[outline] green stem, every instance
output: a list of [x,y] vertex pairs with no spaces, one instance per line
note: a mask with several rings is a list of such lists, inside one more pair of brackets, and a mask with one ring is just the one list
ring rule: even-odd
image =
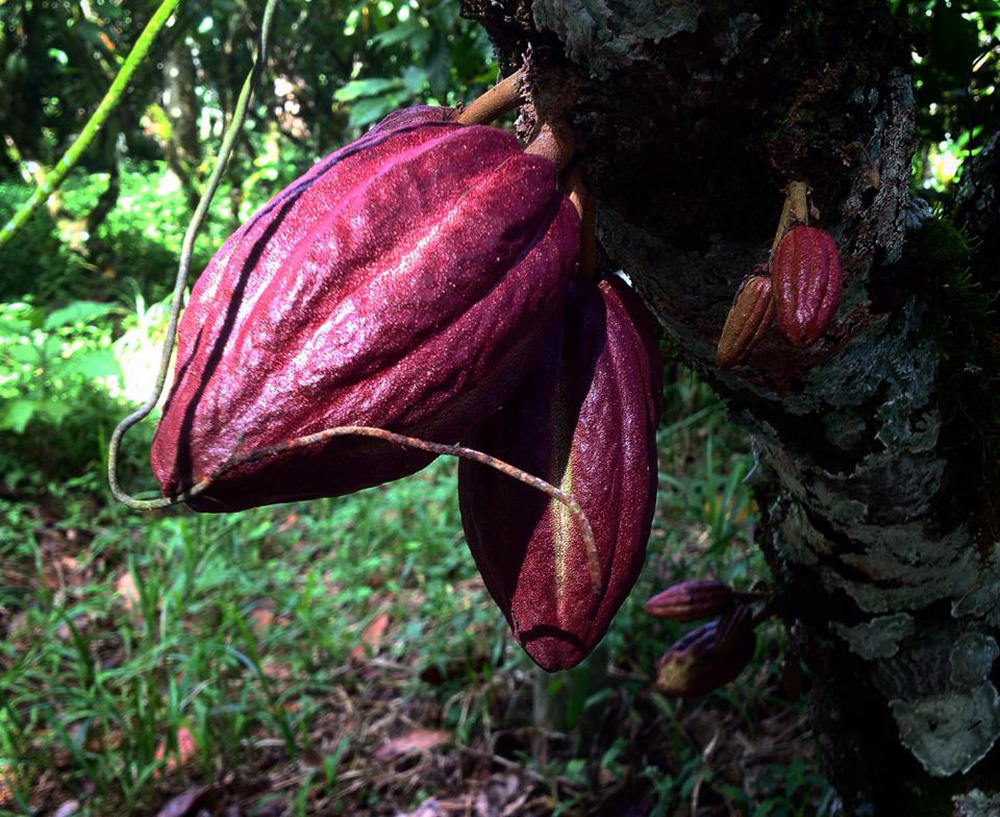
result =
[[147,55],[157,35],[179,4],[181,0],[162,0],[161,4],[139,37],[109,89],[79,135],[57,164],[31,196],[16,212],[9,222],[0,229],[0,249],[7,245],[45,202],[60,186],[90,144],[121,99],[130,80]]

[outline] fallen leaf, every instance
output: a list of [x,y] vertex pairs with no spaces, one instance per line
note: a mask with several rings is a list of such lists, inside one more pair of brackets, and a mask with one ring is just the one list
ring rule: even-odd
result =
[[356,659],[363,659],[368,651],[373,654],[378,652],[381,642],[390,622],[389,614],[383,613],[374,618],[365,628],[361,636],[361,643],[354,647],[351,652],[351,656]]
[[265,629],[271,625],[275,618],[273,612],[269,609],[265,607],[259,607],[251,611],[247,616],[253,628],[257,630],[261,630]]
[[0,806],[7,805],[13,801],[13,785],[14,783],[12,767],[4,763],[0,763]]
[[118,580],[115,585],[116,591],[121,598],[126,611],[132,613],[139,601],[139,592],[134,578],[130,572],[126,571]]
[[157,817],[186,817],[193,813],[193,809],[202,804],[210,790],[209,786],[205,785],[192,788],[173,798],[158,812]]
[[294,675],[291,663],[274,661],[267,660],[262,663],[261,670],[264,676],[273,680],[287,680]]
[[77,812],[79,808],[79,802],[76,800],[68,800],[61,804],[54,813],[52,817],[69,817]]
[[45,566],[43,576],[46,586],[52,589],[69,586],[74,587],[81,587],[87,585],[87,578],[82,564],[76,558],[66,555],[61,555],[54,559]]
[[167,755],[168,750],[166,738],[162,739],[154,756],[157,761],[166,757],[164,771],[171,771],[186,764],[193,758],[197,751],[197,745],[192,734],[184,725],[177,730],[177,743],[178,749],[176,754]]
[[390,740],[375,753],[376,760],[387,761],[414,751],[428,751],[450,742],[450,734],[441,730],[417,729],[398,737]]

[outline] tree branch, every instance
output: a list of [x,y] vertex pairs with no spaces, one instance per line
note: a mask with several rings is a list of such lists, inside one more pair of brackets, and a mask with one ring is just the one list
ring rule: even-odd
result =
[[57,190],[96,136],[111,113],[122,98],[129,82],[147,55],[157,35],[179,4],[180,0],[162,0],[161,4],[140,36],[110,88],[78,137],[29,200],[22,205],[11,219],[0,231],[0,249],[7,245],[31,218],[40,206]]

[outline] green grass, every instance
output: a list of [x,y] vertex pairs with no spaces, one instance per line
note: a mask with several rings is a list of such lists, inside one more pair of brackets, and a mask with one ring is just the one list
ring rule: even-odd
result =
[[[5,805],[16,814],[78,798],[82,814],[154,813],[171,796],[200,781],[219,797],[260,804],[276,800],[290,813],[392,814],[431,796],[459,798],[491,775],[527,768],[526,786],[538,813],[577,814],[628,799],[647,804],[651,813],[671,815],[699,804],[728,805],[747,815],[815,814],[825,789],[809,750],[801,708],[779,700],[776,690],[784,637],[778,625],[764,625],[756,660],[735,685],[695,702],[667,701],[651,687],[656,658],[683,630],[644,615],[641,604],[655,591],[686,576],[716,575],[745,588],[767,574],[753,543],[754,505],[742,479],[751,465],[742,436],[725,422],[721,405],[694,379],[684,374],[668,391],[668,417],[661,432],[661,492],[645,573],[604,642],[581,668],[543,678],[514,645],[480,581],[461,534],[453,463],[442,460],[416,477],[347,497],[218,516],[199,516],[183,511],[143,518],[108,503],[96,465],[73,482],[0,504],[0,727],[0,770],[7,768]],[[752,769],[730,756],[739,742],[770,741],[775,717],[794,740],[775,754],[789,761]],[[375,755],[387,741],[420,727],[445,732],[448,743],[388,764]],[[707,723],[723,738],[711,752],[698,741]],[[139,461],[144,441],[139,433],[132,443],[131,461]],[[532,727],[540,727],[546,739],[533,745]]]

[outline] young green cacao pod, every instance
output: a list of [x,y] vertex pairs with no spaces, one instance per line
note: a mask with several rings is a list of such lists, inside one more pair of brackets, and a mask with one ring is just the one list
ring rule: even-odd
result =
[[662,369],[651,318],[635,294],[615,277],[597,284],[581,281],[572,283],[562,324],[551,336],[541,357],[509,400],[464,442],[560,487],[578,501],[593,528],[600,571],[599,589],[592,584],[587,551],[578,521],[561,503],[494,470],[466,460],[459,464],[459,498],[466,538],[487,587],[507,619],[515,638],[537,664],[549,671],[564,670],[580,662],[599,642],[641,571],[654,508],[657,478],[655,433],[661,409]]
[[660,658],[657,669],[656,685],[658,690],[667,695],[679,697],[692,697],[706,694],[733,681],[753,658],[756,644],[750,608],[741,606],[719,621],[710,622],[687,633]]
[[152,447],[152,466],[165,494],[174,496],[209,476],[209,488],[189,503],[200,511],[230,511],[271,503],[343,494],[407,475],[425,466],[434,457],[366,437],[341,437],[231,467],[240,456],[335,426],[365,425],[439,442],[453,443],[497,408],[533,364],[561,310],[579,246],[579,219],[568,199],[556,190],[556,168],[549,160],[523,153],[513,135],[493,127],[457,125],[447,109],[419,108],[395,113],[358,141],[331,155],[265,205],[225,243],[197,282],[179,327],[176,376]]
[[646,612],[652,616],[680,622],[688,622],[720,615],[727,612],[736,603],[735,595],[730,587],[724,583],[716,580],[688,580],[672,586],[649,599],[645,605]]
[[742,361],[759,342],[763,335],[773,322],[775,313],[775,305],[772,296],[772,286],[770,278],[765,275],[756,275],[747,279],[740,288],[729,312],[718,344],[716,360],[719,366],[725,367],[734,365]]
[[826,231],[813,227],[799,226],[792,229],[781,238],[771,260],[771,275],[778,327],[793,345],[804,348],[817,340],[835,315],[840,302],[842,290],[842,277],[838,250],[833,238]]

